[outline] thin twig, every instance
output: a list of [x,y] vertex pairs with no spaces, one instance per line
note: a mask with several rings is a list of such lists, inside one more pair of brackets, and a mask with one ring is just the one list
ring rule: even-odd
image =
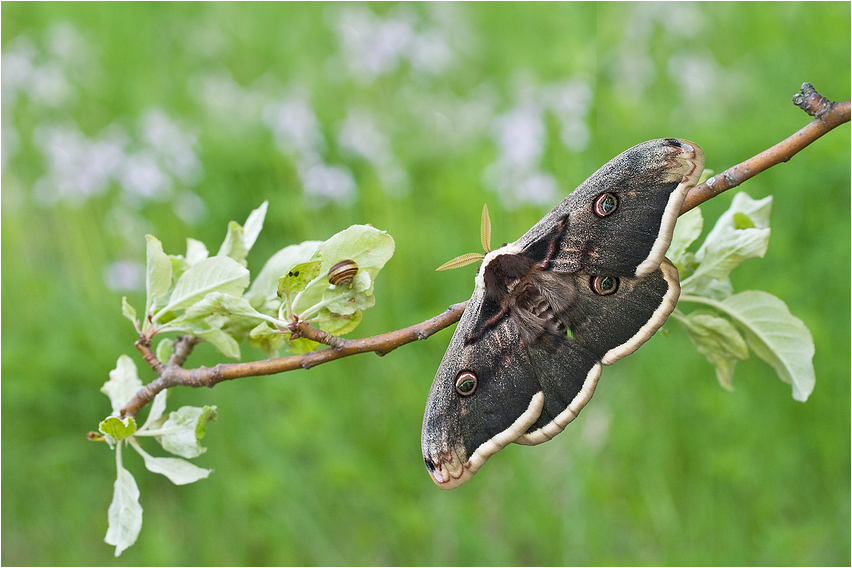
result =
[[[141,389],[121,412],[122,416],[135,415],[161,391],[174,386],[211,387],[220,382],[233,379],[274,374],[297,369],[307,369],[319,364],[360,353],[373,352],[382,355],[410,342],[424,339],[458,321],[467,305],[463,302],[452,306],[444,313],[418,324],[399,330],[367,338],[350,340],[332,336],[303,322],[295,322],[291,330],[295,335],[329,345],[329,348],[304,354],[262,361],[233,364],[220,364],[211,368],[203,367],[188,370],[182,367],[193,346],[201,340],[188,334],[175,341],[175,351],[168,363],[162,364],[150,350],[150,341],[137,341],[136,345],[145,359],[158,374],[158,378]],[[815,119],[803,129],[771,148],[727,170],[692,189],[688,194],[681,210],[682,214],[776,164],[787,161],[795,154],[830,130],[850,120],[850,101],[834,103],[819,95],[810,84],[805,83],[793,101]]]
[[727,190],[737,186],[754,176],[777,164],[788,161],[797,153],[826,133],[843,123],[850,122],[850,100],[838,103],[829,101],[817,93],[809,83],[804,83],[800,93],[792,98],[795,104],[816,118],[806,126],[788,138],[759,154],[711,178],[690,190],[683,204],[680,215]]

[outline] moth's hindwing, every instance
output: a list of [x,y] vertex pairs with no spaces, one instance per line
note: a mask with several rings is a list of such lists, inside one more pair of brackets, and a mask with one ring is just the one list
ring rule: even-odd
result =
[[458,325],[433,382],[425,412],[421,442],[425,463],[435,483],[446,490],[464,484],[490,456],[511,442],[538,444],[561,432],[591,398],[603,364],[610,364],[634,351],[660,328],[675,306],[679,293],[677,269],[664,259],[683,200],[703,170],[703,153],[696,144],[683,140],[661,138],[632,147],[603,166],[520,239],[486,255],[476,277],[474,293]]
[[579,293],[570,316],[571,322],[569,326],[576,341],[596,354],[606,366],[633,352],[653,335],[664,323],[676,305],[680,292],[677,268],[665,258],[663,263],[653,272],[642,278],[619,277],[616,293],[600,297],[593,288],[590,275],[572,275]]
[[[636,350],[661,327],[675,307],[680,290],[677,269],[666,259],[657,270],[643,278],[619,278],[616,292],[600,297],[594,290],[588,275],[570,275],[576,284],[577,294],[569,325],[573,338],[558,336],[544,336],[548,341],[541,341],[529,347],[531,361],[542,361],[537,367],[537,374],[549,388],[544,388],[545,404],[538,420],[515,442],[526,445],[534,445],[548,440],[563,430],[579,413],[592,396],[600,374],[600,363],[608,365]],[[587,364],[579,362],[589,358],[597,364],[585,374],[581,374]]]

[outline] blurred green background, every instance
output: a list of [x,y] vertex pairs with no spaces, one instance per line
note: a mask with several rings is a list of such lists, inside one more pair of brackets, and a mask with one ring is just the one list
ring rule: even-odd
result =
[[[220,418],[209,428],[199,465],[216,470],[210,478],[182,488],[146,470],[133,451],[124,460],[139,484],[145,521],[138,541],[117,560],[103,540],[115,471],[112,453],[85,437],[110,410],[100,388],[122,352],[134,357],[146,382],[153,377],[133,348],[134,330],[120,314],[121,296],[142,307],[146,232],[158,236],[169,253],[184,253],[186,236],[217,250],[231,218],[240,222],[265,199],[271,201],[266,225],[248,261],[253,272],[284,245],[326,237],[355,223],[369,223],[394,235],[397,251],[376,282],[377,303],[353,335],[360,337],[409,326],[469,297],[475,267],[435,274],[434,266],[479,246],[479,212],[486,202],[492,214],[495,244],[514,240],[606,160],[642,140],[674,136],[697,141],[717,172],[777,143],[810,120],[789,101],[804,80],[835,101],[850,97],[850,7],[849,3],[356,4],[2,3],[2,563],[6,565],[118,565],[435,564],[846,565],[850,564],[850,136],[845,124],[790,160],[739,187],[755,198],[774,195],[773,233],[766,259],[750,261],[732,274],[736,290],[763,289],[783,299],[815,336],[817,389],[803,405],[757,356],[737,366],[734,393],[719,388],[712,369],[673,321],[635,355],[605,370],[593,401],[561,436],[536,448],[513,446],[496,455],[469,484],[445,493],[431,483],[420,456],[420,428],[426,396],[451,331],[380,357],[366,355],[283,375],[231,381],[208,390],[174,389],[169,406],[216,404]],[[734,196],[732,191],[704,205],[705,233]],[[222,358],[207,344],[191,355],[191,366],[216,364]],[[263,356],[245,347],[244,360]]]

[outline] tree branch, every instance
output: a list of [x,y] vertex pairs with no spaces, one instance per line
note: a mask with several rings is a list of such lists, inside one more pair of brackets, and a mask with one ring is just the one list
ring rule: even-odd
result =
[[681,210],[682,214],[727,190],[737,186],[754,176],[779,163],[788,161],[797,153],[826,133],[843,123],[850,122],[850,100],[838,103],[829,101],[817,93],[811,85],[807,82],[802,85],[800,92],[793,97],[793,102],[815,118],[811,123],[783,141],[753,157],[716,175],[705,182],[692,188],[687,195]]
[[[436,332],[458,322],[468,302],[463,302],[452,306],[442,314],[403,329],[371,337],[352,340],[334,337],[337,346],[305,354],[254,362],[231,364],[220,364],[210,368],[204,367],[188,370],[171,362],[161,366],[159,377],[141,389],[121,411],[121,416],[135,415],[161,391],[176,385],[199,387],[204,386],[211,387],[220,382],[240,378],[274,374],[297,369],[308,369],[316,365],[344,357],[367,352],[374,352],[382,356],[401,346],[414,341],[426,339]],[[300,336],[318,340],[324,333],[302,322],[298,322]]]
[[[466,306],[466,301],[452,306],[444,313],[418,324],[399,330],[367,338],[351,340],[333,336],[300,321],[295,322],[290,326],[294,337],[304,337],[330,346],[329,348],[305,354],[254,362],[217,365],[211,368],[203,367],[188,370],[182,367],[192,348],[201,340],[191,335],[184,336],[175,341],[175,352],[167,363],[161,363],[151,351],[149,339],[141,338],[135,343],[143,356],[159,377],[141,389],[121,411],[122,416],[135,415],[161,391],[174,386],[211,387],[220,382],[233,379],[274,374],[301,368],[307,369],[319,364],[360,353],[375,352],[381,356],[407,343],[428,338],[434,333],[459,321]],[[850,101],[839,103],[832,102],[819,95],[810,84],[804,83],[793,101],[815,119],[801,130],[769,149],[719,174],[690,190],[681,210],[682,214],[776,164],[787,161],[795,154],[827,132],[850,120]]]

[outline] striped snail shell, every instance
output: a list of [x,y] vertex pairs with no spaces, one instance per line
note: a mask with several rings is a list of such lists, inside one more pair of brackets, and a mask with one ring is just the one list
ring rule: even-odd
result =
[[337,286],[349,286],[358,272],[358,265],[352,260],[347,259],[339,262],[333,266],[331,268],[328,273],[328,279],[331,284]]

